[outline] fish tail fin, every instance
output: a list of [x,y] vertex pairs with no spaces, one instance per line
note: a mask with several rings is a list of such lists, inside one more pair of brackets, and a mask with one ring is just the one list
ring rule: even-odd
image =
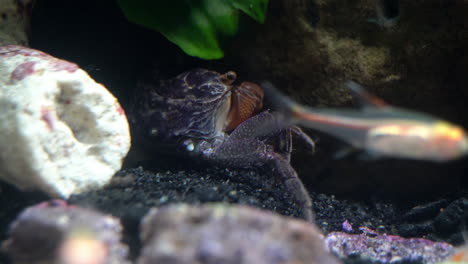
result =
[[271,105],[273,107],[279,112],[289,117],[294,117],[294,114],[302,108],[300,104],[299,104],[282,93],[269,81],[263,81],[260,86],[264,89],[265,93],[265,98]]

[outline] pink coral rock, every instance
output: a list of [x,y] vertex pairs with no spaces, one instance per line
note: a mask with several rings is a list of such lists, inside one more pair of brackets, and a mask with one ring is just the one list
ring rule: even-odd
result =
[[369,236],[364,233],[358,235],[339,232],[332,232],[325,237],[325,242],[330,251],[342,258],[354,256],[360,256],[361,258],[379,262],[380,263],[393,263],[403,261],[416,261],[429,264],[437,263],[444,260],[454,252],[454,248],[450,244],[441,242],[434,242],[426,239],[418,238],[405,238],[393,235],[375,235]]

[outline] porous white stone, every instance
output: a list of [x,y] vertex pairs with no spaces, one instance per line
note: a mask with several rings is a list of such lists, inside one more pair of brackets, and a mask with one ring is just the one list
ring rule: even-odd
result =
[[130,136],[128,124],[125,114],[115,97],[102,85],[95,82],[88,74],[73,63],[58,59],[40,51],[18,46],[0,46],[0,178],[22,189],[36,189],[41,190],[55,197],[68,197],[73,194],[104,186],[121,166],[122,162],[130,147]]

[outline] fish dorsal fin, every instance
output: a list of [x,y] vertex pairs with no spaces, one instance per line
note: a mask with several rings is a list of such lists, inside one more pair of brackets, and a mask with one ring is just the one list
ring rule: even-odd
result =
[[349,80],[350,81],[346,81],[344,85],[349,89],[353,97],[358,100],[358,101],[363,107],[370,108],[384,108],[389,106],[386,102],[374,95],[365,90],[362,86],[357,83],[353,81]]

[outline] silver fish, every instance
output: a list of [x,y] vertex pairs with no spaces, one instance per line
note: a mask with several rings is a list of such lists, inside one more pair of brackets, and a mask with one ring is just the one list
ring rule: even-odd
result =
[[261,85],[265,92],[266,98],[270,100],[278,110],[278,123],[282,126],[287,126],[295,124],[318,130],[342,140],[354,147],[365,151],[373,157],[390,157],[443,162],[458,159],[468,153],[468,139],[463,128],[427,114],[388,105],[382,100],[366,91],[357,82],[348,81],[344,84],[363,105],[362,109],[314,108],[302,105],[281,94],[270,82],[265,82]]

